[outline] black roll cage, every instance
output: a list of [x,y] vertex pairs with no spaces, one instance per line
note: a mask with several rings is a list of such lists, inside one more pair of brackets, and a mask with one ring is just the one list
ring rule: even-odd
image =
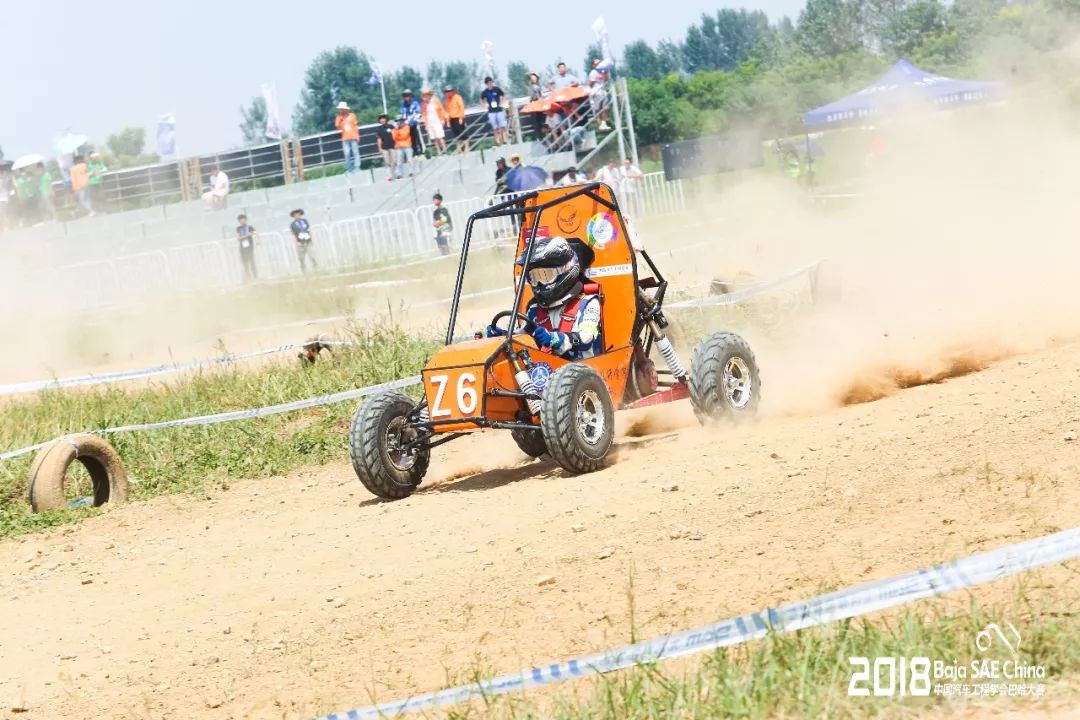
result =
[[[626,228],[616,201],[610,201],[595,192],[602,184],[598,182],[591,182],[545,203],[526,207],[525,201],[538,197],[540,190],[525,191],[513,198],[473,213],[467,222],[451,306],[449,322],[445,342],[446,346],[453,344],[456,323],[474,222],[479,220],[518,216],[523,217],[528,213],[534,213],[529,234],[529,238],[536,238],[541,215],[547,210],[579,196],[586,195],[601,205],[616,213],[625,238]],[[661,311],[668,284],[645,250],[637,251],[646,262],[653,276],[647,287],[639,281],[637,322],[632,335],[638,337],[644,324],[653,318],[664,328],[667,324]],[[506,339],[506,347],[510,348],[511,331],[515,320],[514,314],[520,305],[524,290],[525,282],[519,282],[516,287]],[[535,244],[531,241],[526,245],[525,260],[521,277],[526,277],[531,265]],[[650,305],[646,308],[642,298],[642,290],[647,289],[657,289]]]

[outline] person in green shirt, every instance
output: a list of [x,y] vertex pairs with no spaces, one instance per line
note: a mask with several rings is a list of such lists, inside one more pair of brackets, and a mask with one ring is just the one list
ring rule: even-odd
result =
[[43,219],[53,219],[54,215],[53,194],[53,177],[51,172],[43,165],[38,164],[40,169],[38,179],[39,186],[38,193],[40,201],[40,208]]
[[101,212],[103,181],[103,176],[107,169],[100,156],[97,152],[91,152],[87,165],[87,169],[89,176],[89,189],[90,203],[95,212]]
[[19,219],[22,225],[27,226],[37,223],[40,212],[39,208],[38,185],[32,177],[29,169],[23,168],[16,179],[16,195]]

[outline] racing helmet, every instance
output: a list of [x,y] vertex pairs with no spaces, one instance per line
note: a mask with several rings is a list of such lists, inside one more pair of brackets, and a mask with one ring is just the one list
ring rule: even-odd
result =
[[[537,238],[527,277],[537,303],[540,307],[549,308],[564,304],[569,298],[582,292],[582,268],[578,253],[574,250],[565,238],[557,236],[549,238]],[[516,262],[519,266],[524,266],[528,250],[528,245]]]

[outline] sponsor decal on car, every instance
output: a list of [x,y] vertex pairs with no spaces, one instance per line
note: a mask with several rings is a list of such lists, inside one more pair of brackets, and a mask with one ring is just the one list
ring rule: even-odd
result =
[[621,275],[630,275],[633,271],[633,266],[629,263],[625,264],[613,265],[595,267],[591,267],[586,270],[586,277],[593,278]]
[[593,216],[589,221],[587,227],[587,234],[589,245],[597,249],[602,249],[618,238],[618,229],[616,225],[615,220],[611,213],[605,212],[600,212]]
[[538,392],[542,394],[552,373],[552,368],[548,363],[540,362],[532,365],[529,370],[529,374],[532,381]]

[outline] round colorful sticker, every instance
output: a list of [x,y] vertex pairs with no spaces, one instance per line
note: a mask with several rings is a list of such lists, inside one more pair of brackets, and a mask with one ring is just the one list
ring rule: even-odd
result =
[[613,217],[610,213],[602,212],[593,216],[589,221],[587,227],[587,233],[589,244],[598,249],[603,248],[618,238],[618,230]]
[[529,374],[532,381],[538,392],[542,394],[552,373],[552,369],[549,364],[541,362],[533,364],[529,370]]

